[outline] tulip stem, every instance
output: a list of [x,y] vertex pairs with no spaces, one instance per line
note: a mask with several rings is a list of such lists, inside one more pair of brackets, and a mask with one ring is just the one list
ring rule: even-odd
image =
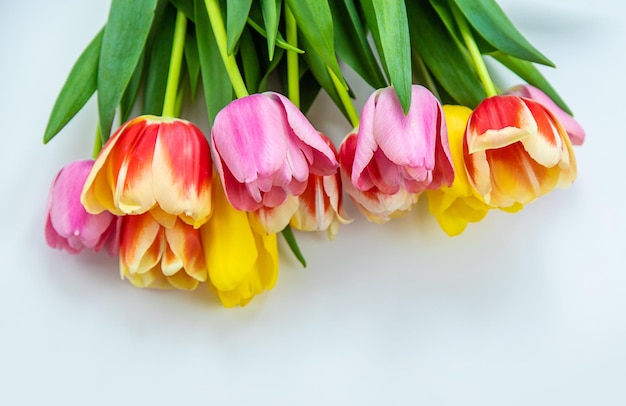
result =
[[95,160],[96,159],[100,152],[103,146],[101,134],[101,128],[99,124],[98,124],[96,128],[96,134],[94,138],[94,143],[92,152],[92,156]]
[[348,92],[346,88],[341,81],[333,71],[332,69],[327,69],[332,80],[339,97],[343,105],[348,116],[349,120],[354,128],[358,127],[360,120],[359,116],[356,110]]
[[488,97],[494,96],[498,94],[497,90],[490,76],[481,53],[477,45],[465,18],[454,2],[451,2],[451,7],[453,16],[461,33],[461,35],[470,54],[480,80]]
[[229,55],[227,49],[227,37],[226,30],[219,3],[219,0],[205,0],[205,4],[215,38],[220,54],[225,66],[235,93],[239,99],[249,95],[247,88],[243,79],[235,58],[234,55]]
[[179,10],[176,16],[175,28],[167,81],[162,114],[165,117],[176,117],[176,112],[177,97],[178,91],[183,54],[186,35],[187,19],[184,13]]
[[[287,64],[288,94],[289,99],[300,109],[300,101],[299,78],[300,80],[299,70],[298,53],[289,49],[287,52]],[[297,23],[295,17],[291,11],[289,6],[285,3],[284,7],[285,9],[286,39],[288,44],[296,48],[297,48]]]
[[440,100],[441,100],[437,87],[426,66],[424,61],[419,54],[413,52],[413,63],[415,67],[415,75],[417,80],[422,83]]

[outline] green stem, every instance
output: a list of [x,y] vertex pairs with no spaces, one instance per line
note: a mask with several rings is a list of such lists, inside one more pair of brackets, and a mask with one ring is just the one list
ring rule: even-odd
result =
[[360,120],[359,116],[355,108],[353,103],[347,90],[341,81],[333,71],[332,69],[327,69],[342,103],[345,109],[351,123],[354,128],[358,127]]
[[497,95],[498,93],[496,88],[490,76],[484,61],[465,18],[455,4],[451,4],[452,13],[459,29],[462,37],[473,61],[479,77],[487,94],[488,97]]
[[186,32],[187,23],[187,19],[183,12],[179,10],[176,17],[174,36],[167,81],[162,115],[165,117],[176,117],[176,102],[179,85],[180,76]]
[[[299,109],[300,105],[299,71],[298,54],[293,51],[287,51],[287,66],[288,88],[288,97]],[[297,25],[296,20],[288,5],[285,4],[286,39],[288,44],[296,48],[297,48]]]
[[239,99],[248,95],[248,92],[236,61],[234,55],[229,55],[227,49],[227,38],[226,31],[219,3],[219,0],[205,0],[205,4],[215,38],[220,54],[225,66],[235,93]]
[[101,128],[99,124],[98,124],[96,128],[96,134],[94,138],[94,143],[93,147],[92,156],[95,160],[96,159],[103,146],[103,143],[101,135]]

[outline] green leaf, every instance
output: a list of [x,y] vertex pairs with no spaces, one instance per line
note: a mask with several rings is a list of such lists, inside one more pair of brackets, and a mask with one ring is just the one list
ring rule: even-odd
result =
[[305,51],[303,58],[311,73],[344,115],[349,122],[351,119],[347,112],[337,91],[326,64],[315,52],[309,52],[312,46],[305,37],[300,39],[300,44]]
[[261,7],[267,38],[267,44],[269,57],[269,61],[273,59],[274,51],[278,29],[279,19],[282,2],[279,0],[260,0]]
[[103,141],[107,140],[110,134],[115,111],[130,80],[144,48],[154,16],[157,0],[138,0],[134,1],[122,0],[112,0],[106,27],[103,36],[98,69],[97,86],[98,106],[101,134]]
[[416,52],[421,57],[428,68],[437,81],[454,100],[458,104],[464,105],[473,108],[485,98],[486,94],[478,77],[466,49],[459,44],[447,29],[445,24],[434,9],[426,2],[407,2],[411,41]]
[[245,30],[240,37],[240,53],[239,53],[243,67],[243,71],[246,87],[250,93],[255,93],[258,91],[258,87],[261,77],[260,64],[253,38],[249,30]]
[[411,87],[412,83],[411,68],[411,48],[406,8],[403,0],[361,0],[369,28],[372,33],[388,77],[397,94],[406,115],[411,103]]
[[485,40],[504,53],[517,57],[521,59],[550,66],[555,65],[527,41],[512,23],[500,7],[495,0],[451,0],[457,5],[470,24],[472,25]]
[[235,47],[244,29],[248,16],[252,2],[252,0],[226,0],[226,20],[227,42],[227,46],[228,54],[232,55],[235,49]]
[[310,70],[306,70],[300,79],[300,109],[305,115],[311,107],[321,89],[321,86],[314,76]]
[[195,22],[194,0],[170,0],[171,3],[179,10],[185,14],[185,15],[190,21]]
[[184,54],[187,68],[191,91],[191,100],[195,99],[197,91],[198,82],[200,75],[200,63],[198,51],[198,46],[195,31],[189,28],[185,42]]
[[120,120],[122,123],[127,121],[132,111],[143,79],[144,71],[144,65],[145,57],[143,52],[142,54],[129,83],[120,101]]
[[337,53],[341,59],[354,69],[368,84],[375,88],[382,88],[387,86],[386,80],[379,66],[375,56],[368,42],[366,33],[364,29],[353,0],[330,1],[334,24],[335,42]]
[[91,97],[96,90],[99,58],[104,29],[101,29],[81,54],[75,63],[70,72],[56,100],[50,115],[44,134],[43,142],[47,143],[78,113]]
[[319,57],[342,81],[345,86],[345,81],[339,67],[335,53],[334,40],[334,33],[332,15],[327,0],[286,0],[288,5],[296,20],[297,25],[303,37],[307,40],[310,45],[308,52],[313,52],[319,55]]
[[[276,47],[286,50],[296,52],[301,54],[305,52],[302,49],[295,47],[286,42],[282,35],[278,31],[276,39]],[[248,23],[253,29],[267,39],[267,35],[264,28],[252,18],[250,16],[247,21]],[[268,61],[269,59],[269,53],[268,55]]]
[[292,230],[288,225],[281,232],[283,236],[289,247],[294,255],[304,268],[307,266],[306,261],[298,245]]
[[233,99],[233,91],[229,76],[220,55],[219,51],[210,23],[204,0],[195,0],[196,32],[200,62],[200,67],[209,122],[212,123],[217,113]]
[[258,92],[262,92],[268,90],[268,81],[270,76],[280,64],[285,53],[283,49],[279,47],[275,51],[274,57],[265,68],[265,72],[260,79],[257,89]]
[[530,62],[511,56],[498,52],[497,52],[490,55],[510,70],[531,85],[540,89],[554,101],[560,107],[569,114],[574,115],[564,101],[537,68]]
[[142,114],[161,115],[163,111],[163,106],[167,81],[175,27],[176,16],[177,12],[176,8],[168,4],[162,19],[159,23],[152,45],[148,61]]

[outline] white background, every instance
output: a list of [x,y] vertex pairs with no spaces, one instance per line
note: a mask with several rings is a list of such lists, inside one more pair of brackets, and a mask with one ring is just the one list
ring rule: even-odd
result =
[[[48,187],[56,172],[70,160],[89,157],[96,121],[94,101],[47,147],[40,142],[50,109],[74,61],[106,19],[109,1],[3,1],[0,7],[0,216],[0,405],[63,404],[67,405],[266,404],[588,405],[626,405],[626,303],[624,183],[626,35],[624,4],[615,0],[577,1],[507,0],[500,3],[526,37],[557,64],[558,69],[544,71],[587,129],[587,143],[576,149],[580,176],[571,188],[553,192],[514,215],[495,212],[457,238],[448,238],[428,215],[423,201],[404,219],[382,226],[367,223],[350,204],[347,209],[357,220],[341,229],[334,243],[328,242],[323,234],[298,234],[310,266],[302,270],[286,250],[282,250],[279,282],[273,290],[257,297],[246,308],[224,309],[204,287],[192,293],[140,290],[119,279],[117,259],[86,253],[74,256],[46,247],[43,231]],[[349,129],[342,117],[328,114],[332,108],[325,98],[312,109],[311,121],[338,142]],[[360,87],[358,108],[371,89]]]

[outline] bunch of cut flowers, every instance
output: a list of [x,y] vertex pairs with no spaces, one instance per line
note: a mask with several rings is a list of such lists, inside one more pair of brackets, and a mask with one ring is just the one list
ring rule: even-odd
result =
[[[51,185],[45,233],[48,245],[74,253],[89,249],[119,256],[121,277],[138,287],[193,289],[205,283],[226,307],[242,306],[277,282],[279,262],[277,239],[280,233],[295,256],[305,265],[293,231],[326,231],[330,239],[351,220],[344,210],[344,193],[368,220],[382,224],[409,211],[423,194],[429,210],[445,233],[455,236],[493,210],[515,212],[554,189],[571,185],[577,174],[573,145],[582,145],[586,133],[536,65],[553,66],[551,61],[528,42],[493,0],[112,0],[107,21],[76,61],[53,106],[43,141],[50,142],[95,94],[98,112],[92,158],[71,162],[61,169]],[[353,128],[348,134],[323,134],[308,120],[306,113],[320,92],[325,92]],[[359,114],[354,105],[353,90],[343,74],[347,66],[374,89]],[[514,73],[524,82],[502,89],[490,78],[495,64]],[[196,103],[206,106],[208,126],[199,126],[186,119],[184,106]]]

